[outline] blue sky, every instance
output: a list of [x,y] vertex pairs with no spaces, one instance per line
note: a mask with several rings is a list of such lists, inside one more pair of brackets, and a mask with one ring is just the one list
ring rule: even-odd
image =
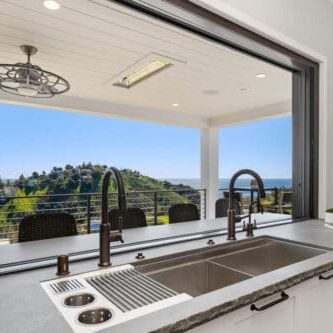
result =
[[29,175],[34,171],[48,171],[54,166],[63,166],[67,164],[77,165],[83,162],[89,162],[139,170],[141,172],[152,177],[162,178],[181,177],[199,177],[200,171],[199,160],[200,135],[199,130],[167,126],[134,121],[82,114],[45,110],[0,104],[0,121],[1,125],[0,136],[0,177],[5,178],[15,178],[22,174]]
[[[219,167],[221,178],[227,178],[240,168],[248,168],[256,170],[263,178],[291,178],[292,130],[292,125],[291,116],[285,116],[281,117],[268,119],[246,124],[223,128],[220,131],[219,147],[220,163]],[[225,159],[223,156],[229,156]]]
[[[85,162],[89,162],[138,170],[142,173],[157,178],[196,178],[200,176],[200,130],[184,128],[82,114],[55,111],[0,104],[0,144],[0,176],[5,179],[16,178],[21,174],[29,175],[34,171],[48,171],[54,166],[75,165]],[[273,178],[290,177],[290,117],[263,121],[251,124],[222,129],[220,135],[220,177],[229,177],[233,172],[241,167],[250,167],[258,170],[264,177]]]

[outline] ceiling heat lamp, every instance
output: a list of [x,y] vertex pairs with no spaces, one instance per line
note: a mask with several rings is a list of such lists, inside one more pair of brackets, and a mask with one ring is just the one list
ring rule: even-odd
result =
[[170,61],[163,59],[151,59],[150,61],[135,68],[125,74],[121,75],[118,80],[113,85],[125,88],[130,88],[138,83],[167,68],[173,65]]

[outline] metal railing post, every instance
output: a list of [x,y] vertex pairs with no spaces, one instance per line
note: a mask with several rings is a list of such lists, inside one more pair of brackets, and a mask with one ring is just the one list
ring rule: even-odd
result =
[[253,202],[254,200],[254,190],[255,189],[251,188],[250,193],[250,202]]
[[157,209],[158,211],[157,200],[157,193],[155,190],[154,195],[154,223],[155,225],[159,222],[157,220],[158,218],[158,214]]
[[278,188],[274,188],[274,202],[275,200],[274,204],[277,205],[279,204],[278,195]]
[[90,234],[91,232],[91,196],[92,195],[88,194],[87,199],[87,233]]
[[207,217],[207,202],[206,198],[207,196],[207,192],[206,194],[207,190],[205,188],[204,191],[204,219],[208,218]]

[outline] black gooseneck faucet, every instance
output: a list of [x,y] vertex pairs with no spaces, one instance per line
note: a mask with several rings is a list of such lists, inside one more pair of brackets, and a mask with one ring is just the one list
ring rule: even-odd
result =
[[259,196],[257,205],[260,206],[260,198],[264,198],[266,196],[262,179],[255,171],[248,169],[243,169],[236,172],[232,177],[230,181],[229,190],[229,198],[228,221],[228,240],[236,240],[235,231],[235,225],[237,222],[241,222],[242,218],[241,216],[236,216],[236,213],[233,207],[234,193],[235,184],[237,179],[242,175],[246,174],[251,176],[256,179],[258,186]]
[[122,233],[122,224],[120,220],[118,231],[111,231],[111,227],[108,218],[108,191],[110,179],[111,175],[114,174],[116,180],[118,192],[118,206],[120,211],[123,212],[126,210],[126,198],[124,182],[123,178],[120,173],[118,169],[111,167],[110,170],[107,170],[103,177],[102,186],[101,211],[102,216],[100,228],[100,235],[99,258],[99,267],[107,267],[111,265],[110,256],[110,242],[118,241],[123,242]]

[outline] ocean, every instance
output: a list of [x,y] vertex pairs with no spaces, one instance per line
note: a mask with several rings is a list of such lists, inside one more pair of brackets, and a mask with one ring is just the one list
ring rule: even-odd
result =
[[[287,178],[264,178],[263,180],[265,188],[275,188],[273,187],[282,188],[292,188],[292,180]],[[190,186],[196,189],[200,188],[200,178],[192,178],[188,179],[182,178],[173,178],[171,179],[164,179],[174,184],[181,184]],[[236,184],[236,187],[241,187],[246,188],[250,187],[251,178],[239,178]],[[228,188],[229,186],[230,179],[222,178],[219,181],[219,188]]]

